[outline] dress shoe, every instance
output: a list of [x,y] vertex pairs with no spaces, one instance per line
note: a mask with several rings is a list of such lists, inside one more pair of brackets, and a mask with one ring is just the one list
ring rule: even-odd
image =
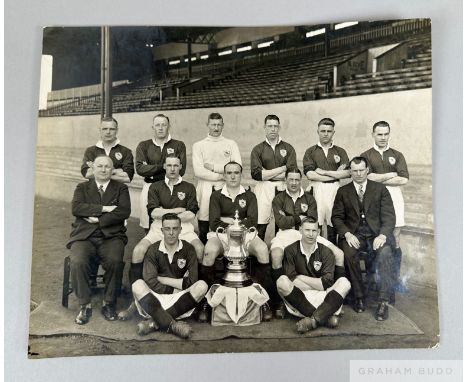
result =
[[205,301],[202,305],[199,311],[198,316],[198,322],[202,323],[206,323],[209,322],[210,318],[210,315],[208,303]]
[[281,302],[277,307],[275,310],[275,318],[280,319],[284,319],[286,315],[286,307],[284,303],[285,302]]
[[267,322],[271,320],[273,316],[272,312],[268,304],[269,303],[264,303],[261,308],[262,316],[262,322]]
[[362,298],[356,298],[354,306],[354,310],[358,313],[362,313],[365,309],[364,303]]
[[107,321],[113,321],[117,320],[118,317],[116,313],[114,305],[106,304],[102,306],[101,311],[102,314]]
[[375,315],[375,319],[378,321],[383,321],[388,319],[388,303],[385,301],[381,301],[383,302],[380,302],[376,310]]
[[326,326],[333,329],[337,327],[338,327],[339,321],[339,317],[337,315],[333,315],[328,318]]
[[84,325],[88,323],[92,315],[92,308],[87,306],[82,306],[76,318],[75,319],[75,323],[79,325]]
[[132,319],[135,314],[137,310],[136,305],[134,301],[132,301],[132,302],[128,308],[118,313],[118,319],[124,321]]
[[312,330],[316,329],[318,326],[318,324],[314,317],[305,317],[296,323],[297,331],[299,333],[305,333]]
[[137,328],[137,334],[141,336],[143,336],[158,330],[158,326],[156,322],[152,319],[142,321],[138,323]]
[[168,331],[169,332],[183,339],[185,339],[189,338],[193,331],[193,330],[190,325],[183,321],[179,321],[173,320],[170,325]]

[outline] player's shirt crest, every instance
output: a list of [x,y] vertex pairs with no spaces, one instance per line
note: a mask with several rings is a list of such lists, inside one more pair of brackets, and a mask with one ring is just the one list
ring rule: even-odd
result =
[[308,208],[308,205],[305,203],[301,203],[301,208],[302,212],[305,212],[303,213],[307,212]]
[[231,152],[229,149],[225,149],[224,152],[224,156],[226,157],[230,157],[231,153]]
[[287,153],[287,150],[283,149],[280,149],[280,154],[283,158],[286,157]]
[[123,157],[121,153],[119,152],[117,152],[114,154],[116,159],[119,160],[121,160]]
[[397,160],[393,157],[389,157],[388,160],[391,165],[395,165],[396,161]]
[[334,157],[335,163],[340,163],[341,159],[339,155],[335,154]]
[[172,148],[167,148],[167,154],[174,154],[174,149]]
[[184,200],[186,195],[184,192],[177,192],[177,195],[180,200]]
[[239,199],[239,205],[241,208],[245,208],[246,206],[246,200],[242,199]]
[[177,259],[177,264],[180,269],[183,269],[185,267],[186,263],[186,259]]
[[314,261],[313,264],[313,268],[314,266],[315,271],[319,271],[320,270],[322,266],[322,262],[318,261]]

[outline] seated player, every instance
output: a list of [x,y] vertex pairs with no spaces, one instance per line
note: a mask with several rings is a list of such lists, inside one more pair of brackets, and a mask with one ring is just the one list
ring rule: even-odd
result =
[[285,300],[288,311],[295,316],[303,317],[297,324],[297,332],[302,333],[315,329],[320,325],[325,325],[335,328],[338,324],[338,315],[344,300],[351,287],[350,283],[344,276],[334,281],[334,273],[335,259],[330,249],[317,242],[319,231],[318,223],[314,218],[308,217],[302,220],[300,228],[301,239],[286,247],[283,265],[285,274],[279,277],[277,281],[278,294]]
[[[237,211],[242,224],[248,228],[257,226],[257,201],[253,192],[241,186],[242,166],[236,162],[228,162],[224,167],[224,173],[225,185],[221,190],[213,191],[210,198],[209,211],[209,220],[211,232],[207,235],[208,240],[205,249],[201,269],[201,278],[206,281],[209,287],[215,282],[215,271],[214,264],[217,257],[223,254],[224,248],[227,244],[227,239],[226,234],[219,234],[224,242],[223,244],[215,232],[218,227],[226,228],[233,223],[236,211]],[[256,269],[256,274],[258,282],[264,287],[270,271],[268,247],[259,237],[255,237],[249,244],[247,249],[249,253],[257,258],[258,262]],[[267,304],[262,306],[263,312],[263,320],[270,320],[272,316],[270,309]],[[202,310],[199,316],[199,320],[203,322],[208,320],[207,304],[203,304]]]
[[197,303],[204,297],[207,291],[206,283],[198,280],[198,266],[196,254],[193,246],[184,240],[180,240],[179,236],[182,229],[181,219],[175,213],[169,213],[162,216],[162,228],[163,239],[151,245],[144,259],[143,268],[143,278],[135,281],[131,286],[139,313],[148,320],[140,322],[138,326],[138,335],[144,335],[159,329],[176,335],[182,338],[188,338],[192,332],[192,328],[185,322],[176,320],[190,316]]
[[107,156],[97,156],[92,164],[93,178],[95,179],[78,184],[75,190],[72,203],[72,213],[76,217],[67,247],[71,250],[71,276],[72,286],[81,306],[79,313],[75,320],[76,324],[82,325],[87,323],[92,316],[91,295],[89,281],[91,274],[91,261],[93,256],[98,256],[105,271],[104,280],[105,284],[103,305],[101,311],[105,319],[111,321],[116,320],[115,304],[118,292],[121,286],[122,274],[124,265],[123,260],[124,248],[128,240],[126,235],[125,221],[130,215],[131,207],[128,189],[126,185],[116,180],[111,179],[113,172],[113,163],[111,158]]
[[[296,241],[301,239],[301,234],[298,230],[302,220],[308,217],[312,217],[317,220],[317,204],[311,192],[305,192],[301,186],[302,174],[297,167],[286,172],[286,190],[278,193],[273,200],[273,210],[275,218],[275,222],[279,229],[279,231],[271,243],[271,249],[272,277],[274,284],[283,273],[282,263],[283,263],[284,248]],[[321,236],[317,236],[317,241],[330,249],[335,257],[335,279],[345,276],[344,261],[344,255],[342,250]],[[278,305],[275,311],[275,316],[280,319],[285,317],[285,308],[283,303],[278,300]]]
[[[180,218],[182,223],[181,227],[180,238],[192,244],[195,249],[198,260],[201,264],[204,246],[194,231],[194,227],[192,223],[198,210],[198,206],[195,187],[190,183],[184,181],[180,175],[181,163],[179,158],[172,154],[166,156],[164,164],[165,174],[165,180],[159,181],[151,184],[148,193],[148,203],[147,208],[149,216],[153,219],[149,232],[135,247],[132,254],[130,273],[130,282],[132,283],[136,280],[141,278],[144,257],[149,247],[156,242],[163,239],[163,234],[161,230],[162,224],[162,217],[168,213],[175,213]],[[128,309],[119,313],[119,318],[123,320],[128,319],[135,310],[133,303]]]

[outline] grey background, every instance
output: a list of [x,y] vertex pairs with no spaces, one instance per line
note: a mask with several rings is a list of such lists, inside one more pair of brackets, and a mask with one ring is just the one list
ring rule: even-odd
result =
[[[247,378],[279,380],[320,378],[330,380],[349,380],[349,359],[462,359],[461,318],[462,314],[462,104],[462,0],[427,0],[409,1],[401,0],[378,2],[372,0],[326,1],[263,0],[254,2],[246,0],[227,1],[201,0],[196,2],[151,0],[141,1],[80,0],[71,2],[47,0],[37,1],[5,0],[5,291],[5,366],[6,380],[33,381],[115,380],[148,378],[168,381],[185,379],[209,381],[223,379],[227,381]],[[403,350],[342,351],[204,355],[112,356],[27,360],[30,273],[34,196],[34,167],[41,50],[42,26],[76,25],[209,25],[214,26],[247,25],[296,25],[343,21],[412,18],[432,18],[433,46],[433,119],[434,206],[438,269],[439,301],[441,325],[440,346],[435,349]],[[235,365],[239,365],[237,372],[229,372]]]

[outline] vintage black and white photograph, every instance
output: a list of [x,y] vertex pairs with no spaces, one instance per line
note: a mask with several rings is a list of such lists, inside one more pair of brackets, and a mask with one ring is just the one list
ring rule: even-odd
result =
[[333,22],[314,25],[265,27],[97,26],[50,26],[43,29],[37,135],[29,333],[29,358],[117,355],[303,351],[437,347],[440,341],[432,185],[432,60],[431,19],[413,19]]

